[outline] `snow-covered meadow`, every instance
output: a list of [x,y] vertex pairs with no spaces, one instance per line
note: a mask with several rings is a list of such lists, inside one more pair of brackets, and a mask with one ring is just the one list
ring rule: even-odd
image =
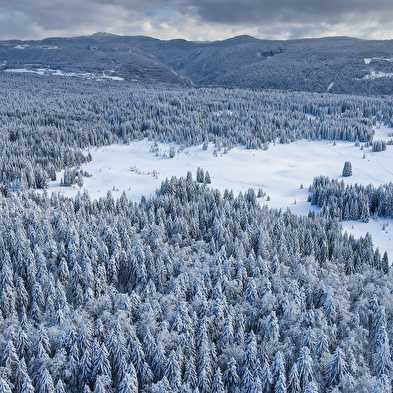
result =
[[[22,73],[26,73],[42,75],[49,75],[69,77],[75,77],[83,79],[103,80],[107,80],[124,81],[124,78],[118,76],[110,75],[105,74],[105,72],[99,73],[87,72],[64,72],[60,70],[55,70],[48,68],[35,68],[37,69],[29,68],[30,69],[24,68],[19,68],[15,69],[7,69],[3,72],[11,73],[15,73],[19,74]],[[109,71],[111,73],[115,71]]]
[[[145,140],[132,142],[128,144],[118,144],[90,150],[92,161],[81,168],[90,173],[92,177],[85,177],[82,190],[77,187],[60,187],[60,181],[63,173],[58,174],[57,181],[50,183],[49,191],[57,191],[74,197],[78,191],[87,190],[92,198],[98,198],[110,191],[116,199],[124,192],[131,200],[138,201],[142,195],[151,196],[164,180],[173,176],[185,176],[190,170],[195,178],[198,166],[208,171],[212,181],[211,186],[221,190],[232,189],[235,194],[254,188],[256,192],[260,187],[267,195],[259,201],[273,207],[284,209],[290,208],[296,214],[304,215],[314,208],[307,200],[309,187],[315,176],[321,175],[328,176],[332,179],[342,179],[346,182],[377,185],[393,182],[393,146],[388,145],[386,151],[376,153],[365,147],[349,142],[309,141],[303,140],[287,144],[271,144],[267,150],[248,150],[241,146],[237,146],[225,154],[223,150],[217,150],[211,143],[206,151],[201,145],[183,149],[176,145],[176,154],[174,158],[169,158],[170,145]],[[370,232],[373,237],[375,245],[388,252],[393,259],[393,244],[392,240],[393,220],[379,218],[378,222],[371,218],[370,223],[352,222],[343,222],[344,229],[358,237]],[[385,126],[376,127],[375,140],[388,139],[392,130]],[[342,170],[345,161],[352,161],[353,177],[342,178]]]

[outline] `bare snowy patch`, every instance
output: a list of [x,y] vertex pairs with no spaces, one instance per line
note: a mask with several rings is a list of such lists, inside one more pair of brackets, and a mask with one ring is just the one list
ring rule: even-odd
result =
[[47,45],[45,46],[41,46],[37,47],[40,49],[47,50],[57,50],[61,49],[60,47],[56,46]]
[[393,77],[393,73],[387,73],[379,71],[373,71],[369,74],[365,75],[362,79],[366,79],[365,80],[369,79],[373,80],[376,79],[385,78],[389,78]]
[[4,72],[13,73],[31,73],[35,74],[44,75],[45,73],[41,71],[37,70],[33,70],[25,68],[21,68],[19,69],[8,69],[4,70]]
[[376,57],[372,58],[364,58],[364,61],[366,65],[370,65],[372,61],[383,61],[392,62],[393,60],[392,58],[385,58],[379,57]]
[[381,123],[377,123],[373,128],[374,128],[375,134],[374,140],[377,140],[388,141],[393,139],[393,128],[387,126]]
[[3,71],[13,73],[33,73],[41,75],[49,75],[69,77],[75,77],[83,79],[88,79],[101,81],[103,80],[107,80],[124,81],[124,78],[118,76],[112,75],[106,75],[104,71],[102,74],[94,73],[69,72],[64,72],[60,70],[55,70],[48,68],[41,68],[35,69],[22,68],[18,69],[7,69]]
[[369,223],[364,223],[360,221],[343,221],[342,223],[343,229],[349,233],[353,234],[357,238],[364,237],[367,232],[371,234],[373,239],[374,247],[379,247],[382,254],[385,250],[388,253],[390,262],[392,262],[393,254],[393,219],[379,218],[377,219],[370,219]]
[[31,46],[27,44],[23,45],[19,45],[21,44],[17,45],[14,47],[14,49],[23,50]]

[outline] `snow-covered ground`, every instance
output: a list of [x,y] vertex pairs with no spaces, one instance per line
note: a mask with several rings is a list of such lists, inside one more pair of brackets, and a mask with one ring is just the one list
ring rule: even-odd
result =
[[358,239],[361,235],[363,238],[368,231],[372,235],[374,247],[379,247],[382,256],[384,251],[387,251],[391,265],[393,261],[393,219],[378,218],[377,220],[371,219],[368,223],[364,223],[360,221],[343,221],[342,224],[344,230],[352,234]]
[[42,71],[34,70],[24,68],[21,68],[17,69],[8,69],[4,70],[4,72],[13,73],[33,73],[41,75],[42,75],[46,74]]
[[[98,198],[110,191],[115,198],[121,197],[123,190],[130,199],[138,201],[142,195],[148,196],[153,194],[164,179],[173,176],[185,176],[190,170],[195,178],[198,166],[209,172],[212,180],[212,187],[222,189],[232,189],[236,194],[254,188],[256,192],[260,187],[268,195],[260,201],[272,207],[285,209],[290,208],[293,213],[304,215],[314,208],[307,202],[308,188],[315,176],[322,175],[352,183],[371,184],[377,186],[384,183],[393,182],[393,146],[387,146],[387,150],[383,152],[373,153],[370,148],[363,148],[350,142],[300,141],[289,144],[271,144],[268,150],[248,150],[238,145],[226,154],[222,151],[216,151],[212,143],[205,152],[201,145],[177,151],[174,158],[169,158],[169,144],[159,144],[154,152],[154,142],[145,140],[122,145],[118,144],[90,150],[93,160],[82,167],[93,176],[84,179],[84,187],[93,198]],[[376,221],[372,220],[367,224],[356,222],[343,222],[344,229],[357,236],[364,236],[368,230],[372,235],[376,246],[383,250],[387,250],[393,261],[393,245],[392,238],[393,220],[380,219]],[[59,173],[56,182],[51,182],[49,191],[58,191],[71,196],[78,192],[78,187],[60,187],[60,180],[63,174]],[[342,171],[345,161],[352,161],[353,177],[342,178]],[[393,130],[382,126],[376,129],[375,139],[383,139]]]
[[41,75],[49,75],[71,77],[76,77],[84,79],[105,80],[109,80],[124,81],[124,78],[118,76],[112,75],[108,75],[103,72],[102,74],[94,73],[67,72],[64,72],[60,70],[54,70],[49,68],[45,68],[29,69],[25,68],[11,69],[12,68],[4,70],[4,72],[13,73],[33,73]]
[[384,141],[393,140],[393,129],[383,124],[377,123],[378,124],[374,127],[375,133],[374,140],[382,140]]
[[376,57],[374,58],[364,58],[364,61],[366,65],[368,65],[372,62],[370,61],[376,60],[383,61],[392,62],[393,60],[392,58],[386,58]]
[[371,73],[364,76],[362,79],[374,79],[385,78],[389,78],[393,77],[393,73],[387,73],[380,71],[371,71]]

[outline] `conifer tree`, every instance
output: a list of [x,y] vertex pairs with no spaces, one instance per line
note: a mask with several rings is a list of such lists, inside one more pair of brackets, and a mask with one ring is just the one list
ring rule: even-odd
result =
[[345,358],[344,354],[340,348],[341,347],[337,347],[330,362],[328,363],[325,375],[327,386],[335,386],[339,384],[348,371],[348,367]]
[[218,367],[214,375],[214,377],[211,389],[211,393],[225,393],[225,390],[224,385],[222,380],[222,376],[220,368]]
[[134,379],[136,378],[132,378],[130,374],[126,373],[123,378],[120,382],[119,385],[119,390],[118,388],[119,393],[137,393],[138,391],[138,385],[137,380]]
[[223,375],[223,381],[229,393],[234,393],[237,391],[239,383],[239,375],[238,377],[236,362],[233,357],[232,357],[228,363],[227,368]]
[[313,381],[314,377],[313,376],[313,361],[310,355],[310,351],[308,347],[303,347],[300,352],[297,363],[297,367],[299,374],[300,386],[301,384],[302,389],[305,389],[308,383],[312,381]]
[[352,176],[352,166],[351,162],[347,161],[348,162],[345,162],[342,174],[343,177],[347,177]]

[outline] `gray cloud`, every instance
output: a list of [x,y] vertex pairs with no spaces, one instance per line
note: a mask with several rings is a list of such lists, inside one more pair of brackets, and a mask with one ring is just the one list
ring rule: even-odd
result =
[[355,5],[353,1],[345,0],[273,0],[245,0],[241,2],[232,0],[194,0],[192,5],[197,7],[199,13],[203,19],[223,23],[259,23],[273,21],[304,23],[314,22],[322,22],[330,24],[335,24],[343,22],[349,23],[354,16],[367,17],[368,13],[376,14],[376,11],[381,13],[377,17],[385,17],[387,13],[391,15],[393,12],[393,3],[389,0],[378,0],[371,2],[368,0],[357,0]]
[[56,35],[72,36],[92,33],[98,31],[106,31],[119,34],[145,34],[165,39],[180,37],[188,39],[220,39],[239,34],[249,34],[264,38],[293,38],[332,35],[349,35],[364,38],[387,38],[393,35],[393,2],[389,0],[357,0],[355,5],[353,0],[207,0],[169,0],[164,4],[159,0],[12,0],[0,0],[0,39],[17,38],[40,38]]

